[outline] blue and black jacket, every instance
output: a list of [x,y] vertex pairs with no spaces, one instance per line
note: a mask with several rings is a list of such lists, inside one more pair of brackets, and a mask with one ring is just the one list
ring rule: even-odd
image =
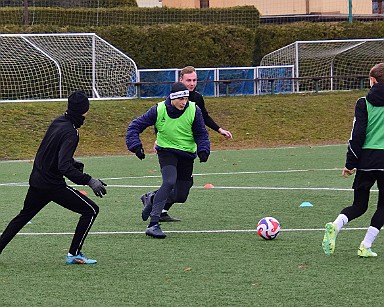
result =
[[[157,118],[157,105],[153,105],[148,111],[131,122],[127,128],[126,139],[126,144],[129,151],[134,152],[137,147],[142,145],[139,135],[149,126],[155,126]],[[205,152],[208,156],[210,153],[210,142],[207,130],[206,130],[203,117],[200,109],[196,104],[196,112],[192,127],[193,136],[197,145],[197,152]],[[167,113],[170,118],[179,118],[189,106],[189,101],[183,110],[179,110],[172,105],[169,96],[165,101]],[[171,151],[185,158],[194,159],[197,157],[196,153],[190,153],[188,152],[170,148],[163,148],[156,146],[156,150],[162,150]]]

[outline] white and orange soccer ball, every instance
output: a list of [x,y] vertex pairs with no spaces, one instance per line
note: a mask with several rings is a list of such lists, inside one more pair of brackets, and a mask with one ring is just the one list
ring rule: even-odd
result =
[[266,240],[272,240],[276,238],[279,235],[280,231],[280,224],[278,220],[273,217],[264,217],[258,222],[257,227],[257,232],[260,237]]

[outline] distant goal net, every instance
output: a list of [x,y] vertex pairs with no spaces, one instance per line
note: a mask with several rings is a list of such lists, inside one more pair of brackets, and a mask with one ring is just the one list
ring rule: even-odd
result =
[[348,40],[329,40],[307,41],[297,41],[280,49],[270,53],[263,57],[261,64],[265,66],[284,65],[294,65],[295,77],[295,92],[310,91],[314,90],[314,83],[316,83],[317,90],[323,91],[336,90],[346,90],[364,88],[369,86],[368,75],[371,67],[380,62],[384,62],[384,39],[352,39]]
[[111,98],[136,97],[136,90],[133,84],[136,80],[137,66],[133,60],[103,39],[93,33],[70,33],[66,34],[0,34],[0,101],[21,100],[34,100],[65,99],[73,90],[82,89],[92,98]]

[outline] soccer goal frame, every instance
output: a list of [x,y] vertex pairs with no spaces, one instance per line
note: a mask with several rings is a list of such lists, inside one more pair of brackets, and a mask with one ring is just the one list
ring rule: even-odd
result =
[[127,55],[94,33],[56,33],[54,34],[0,34],[0,102],[19,101],[65,100],[73,90],[82,89],[93,99],[120,99],[133,98],[137,96],[137,90],[135,86],[137,71],[136,63]]
[[371,67],[380,62],[384,62],[384,38],[378,39],[359,39],[335,40],[297,41],[284,47],[274,51],[264,56],[261,61],[261,65],[267,66],[276,65],[294,65],[295,76],[295,92],[313,91],[316,84],[316,90],[325,91],[359,89],[364,88],[369,86],[368,75]]

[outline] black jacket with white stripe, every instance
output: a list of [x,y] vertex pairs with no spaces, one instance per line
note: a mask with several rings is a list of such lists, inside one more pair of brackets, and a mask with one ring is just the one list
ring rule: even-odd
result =
[[[354,168],[367,171],[372,170],[384,170],[384,149],[363,149],[366,136],[366,132],[368,121],[368,113],[366,104],[366,100],[374,106],[377,107],[384,107],[384,84],[375,83],[369,91],[366,97],[362,97],[357,100],[355,108],[355,114],[351,136],[348,142],[348,151],[347,151],[345,167],[350,170],[354,169]],[[381,131],[384,135],[384,126]]]

